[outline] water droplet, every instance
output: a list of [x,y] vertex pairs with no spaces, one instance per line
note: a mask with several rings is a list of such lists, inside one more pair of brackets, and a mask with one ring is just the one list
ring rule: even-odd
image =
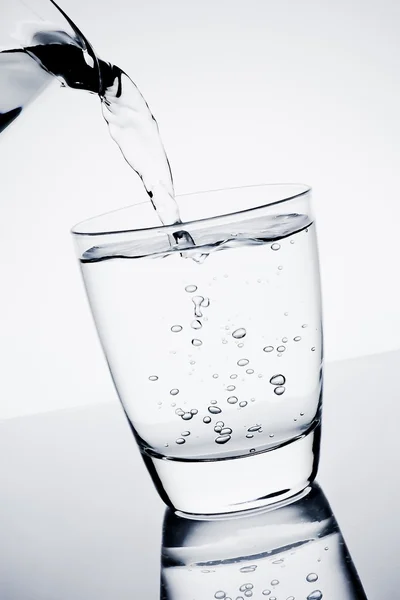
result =
[[246,433],[246,438],[249,438],[250,439],[254,437],[254,434],[248,433],[247,435]]
[[263,348],[263,351],[268,353],[273,351],[274,349],[274,347],[272,346],[267,346]]
[[307,582],[311,582],[310,583],[314,582],[318,580],[318,575],[315,573],[309,573],[306,578]]
[[223,427],[222,431],[221,432],[222,435],[228,435],[232,434],[232,429],[228,427]]
[[219,375],[215,373],[215,374],[212,375],[213,378],[216,379],[220,376]]
[[307,328],[308,325],[307,324],[303,324],[302,327],[303,328]]
[[211,400],[210,404],[211,403],[213,405],[217,404],[217,400]]
[[247,401],[241,401],[239,404],[240,407],[244,407],[247,406]]
[[281,247],[279,243],[274,243],[271,245],[271,249],[275,251],[278,251]]
[[190,431],[183,431],[185,432],[181,432],[181,436],[186,437],[190,435]]
[[294,336],[294,341],[297,342],[301,340],[301,336],[296,336],[295,338]]
[[266,589],[262,591],[262,594],[266,596],[271,594],[271,591],[268,589]]
[[201,308],[202,303],[204,300],[205,299],[201,296],[197,295],[197,296],[192,297],[192,301],[195,307],[194,313],[195,317],[201,317],[203,316],[200,306]]
[[198,347],[202,345],[202,341],[199,339],[193,339],[192,341],[192,345]]
[[197,286],[195,285],[189,285],[185,287],[185,291],[189,293],[192,293],[196,291],[197,290]]
[[211,414],[217,414],[221,413],[221,409],[219,407],[215,406],[210,406],[209,405],[208,410]]
[[238,328],[232,333],[232,337],[233,337],[236,339],[240,339],[245,337],[246,333],[247,333],[245,328]]
[[217,600],[222,600],[226,598],[226,593],[224,591],[220,590],[221,591],[217,591],[214,596]]
[[271,585],[274,586],[278,585],[279,584],[279,580],[275,579],[274,578],[271,582]]
[[176,444],[181,445],[185,443],[185,439],[183,438],[177,438],[176,440]]
[[320,590],[316,590],[307,596],[307,600],[320,600],[323,598],[323,594],[322,593]]
[[311,350],[313,352],[317,349],[314,347],[312,347]]
[[192,415],[194,415],[198,414],[198,410],[196,409],[191,409],[191,411],[190,411]]
[[232,385],[230,385],[226,387],[227,391],[234,391],[236,388],[236,386]]
[[238,366],[247,366],[245,365],[249,364],[249,360],[247,359],[240,359],[237,363]]
[[158,376],[152,375],[154,376],[149,376],[148,380],[149,379],[151,381],[156,381],[158,380]]
[[235,396],[230,396],[227,400],[228,403],[231,404],[236,404],[238,402],[238,398]]
[[270,378],[270,383],[273,385],[284,385],[286,381],[286,379],[284,375],[280,374],[276,374]]
[[283,353],[286,349],[286,347],[282,345],[277,347],[277,352]]
[[173,395],[174,396],[178,394],[179,393],[179,389],[175,388],[170,390],[170,395]]
[[252,369],[247,369],[246,372],[248,374],[253,374],[254,372],[254,370]]
[[182,329],[183,329],[181,325],[174,325],[171,327],[171,331],[175,333],[182,331]]
[[253,572],[257,569],[257,565],[250,565],[248,566],[247,566],[240,568],[240,572],[243,573],[248,573]]
[[207,416],[206,415],[203,419],[203,421],[205,424],[209,424],[211,421],[211,417]]
[[191,326],[192,328],[197,330],[202,328],[202,323],[197,319],[196,319],[192,321]]
[[230,379],[236,379],[237,378],[237,374],[232,374],[231,376],[230,374]]
[[259,424],[252,426],[248,428],[248,431],[251,432],[255,432],[261,429],[261,425],[257,425]]
[[288,342],[288,338],[287,337],[283,337],[282,340],[283,343],[287,343]]
[[274,393],[279,396],[283,395],[285,391],[285,387],[283,386],[278,386],[274,389]]
[[184,412],[184,413],[180,415],[182,419],[186,421],[187,420],[191,420],[193,416],[191,412]]
[[228,442],[231,438],[231,436],[229,435],[219,435],[215,440],[216,443],[220,444],[224,444]]
[[278,270],[282,270],[283,268],[282,264],[281,266],[280,264],[278,267]]
[[202,306],[206,308],[208,308],[210,304],[210,299],[208,297],[204,297],[201,303],[201,307]]

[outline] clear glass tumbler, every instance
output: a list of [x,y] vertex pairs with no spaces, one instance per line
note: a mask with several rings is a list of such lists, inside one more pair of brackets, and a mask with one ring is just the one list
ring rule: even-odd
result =
[[319,268],[315,225],[310,203],[310,189],[305,185],[285,184],[228,189],[180,196],[178,200],[182,224],[161,226],[150,203],[139,204],[85,221],[74,227],[73,234],[93,315],[114,383],[145,462],[162,499],[177,511],[195,514],[214,514],[232,512],[278,502],[302,492],[315,477],[319,459],[322,379],[322,334]]

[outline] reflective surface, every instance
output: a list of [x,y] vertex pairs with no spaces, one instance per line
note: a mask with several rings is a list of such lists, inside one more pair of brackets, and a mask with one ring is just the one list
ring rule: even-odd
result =
[[[0,427],[0,474],[2,485],[0,500],[0,600],[132,600],[140,597],[157,600],[160,593],[160,552],[165,508],[154,489],[117,400],[91,408],[56,412],[3,422]],[[400,527],[398,513],[400,494],[398,483],[398,461],[400,441],[397,435],[397,407],[400,384],[392,376],[399,364],[400,356],[400,352],[328,365],[326,371],[324,422],[319,480],[332,508],[363,584],[368,600],[397,597],[399,581],[397,562]]]

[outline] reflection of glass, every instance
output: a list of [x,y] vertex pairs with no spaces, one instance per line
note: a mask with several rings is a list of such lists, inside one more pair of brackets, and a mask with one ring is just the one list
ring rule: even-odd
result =
[[[177,198],[183,224],[157,227],[156,214],[149,204],[138,205],[86,221],[73,229],[89,300],[114,381],[144,459],[163,499],[179,511],[200,514],[212,514],[256,507],[292,496],[306,488],[315,476],[319,452],[322,342],[319,276],[315,227],[311,213],[309,188],[299,185],[272,185],[216,191]],[[173,245],[179,235],[187,241]]]
[[278,508],[266,508],[238,513],[234,516],[196,518],[187,516],[179,516],[168,509],[165,516],[162,552],[162,567],[161,600],[246,600],[250,597],[254,600],[366,600],[366,596],[337,523],[328,502],[318,485],[314,484],[294,501]]

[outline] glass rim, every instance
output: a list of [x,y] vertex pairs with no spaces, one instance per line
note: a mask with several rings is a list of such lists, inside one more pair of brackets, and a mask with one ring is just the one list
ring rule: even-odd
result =
[[131,208],[138,207],[150,204],[150,199],[136,204],[132,204],[85,219],[75,224],[70,230],[71,234],[75,236],[87,237],[114,236],[119,234],[138,233],[157,233],[162,232],[166,234],[172,234],[180,231],[184,228],[199,223],[208,223],[226,217],[244,214],[250,214],[261,210],[271,206],[275,206],[299,198],[308,194],[312,191],[312,187],[306,184],[300,183],[270,183],[268,184],[256,184],[230,187],[178,194],[174,198],[186,198],[192,196],[222,192],[226,192],[232,190],[244,190],[252,188],[270,188],[274,187],[291,188],[302,188],[302,190],[291,195],[286,195],[281,199],[264,203],[254,207],[219,214],[212,216],[191,220],[173,224],[161,224],[154,226],[90,232],[76,230],[86,223],[89,223],[97,219],[123,211]]

